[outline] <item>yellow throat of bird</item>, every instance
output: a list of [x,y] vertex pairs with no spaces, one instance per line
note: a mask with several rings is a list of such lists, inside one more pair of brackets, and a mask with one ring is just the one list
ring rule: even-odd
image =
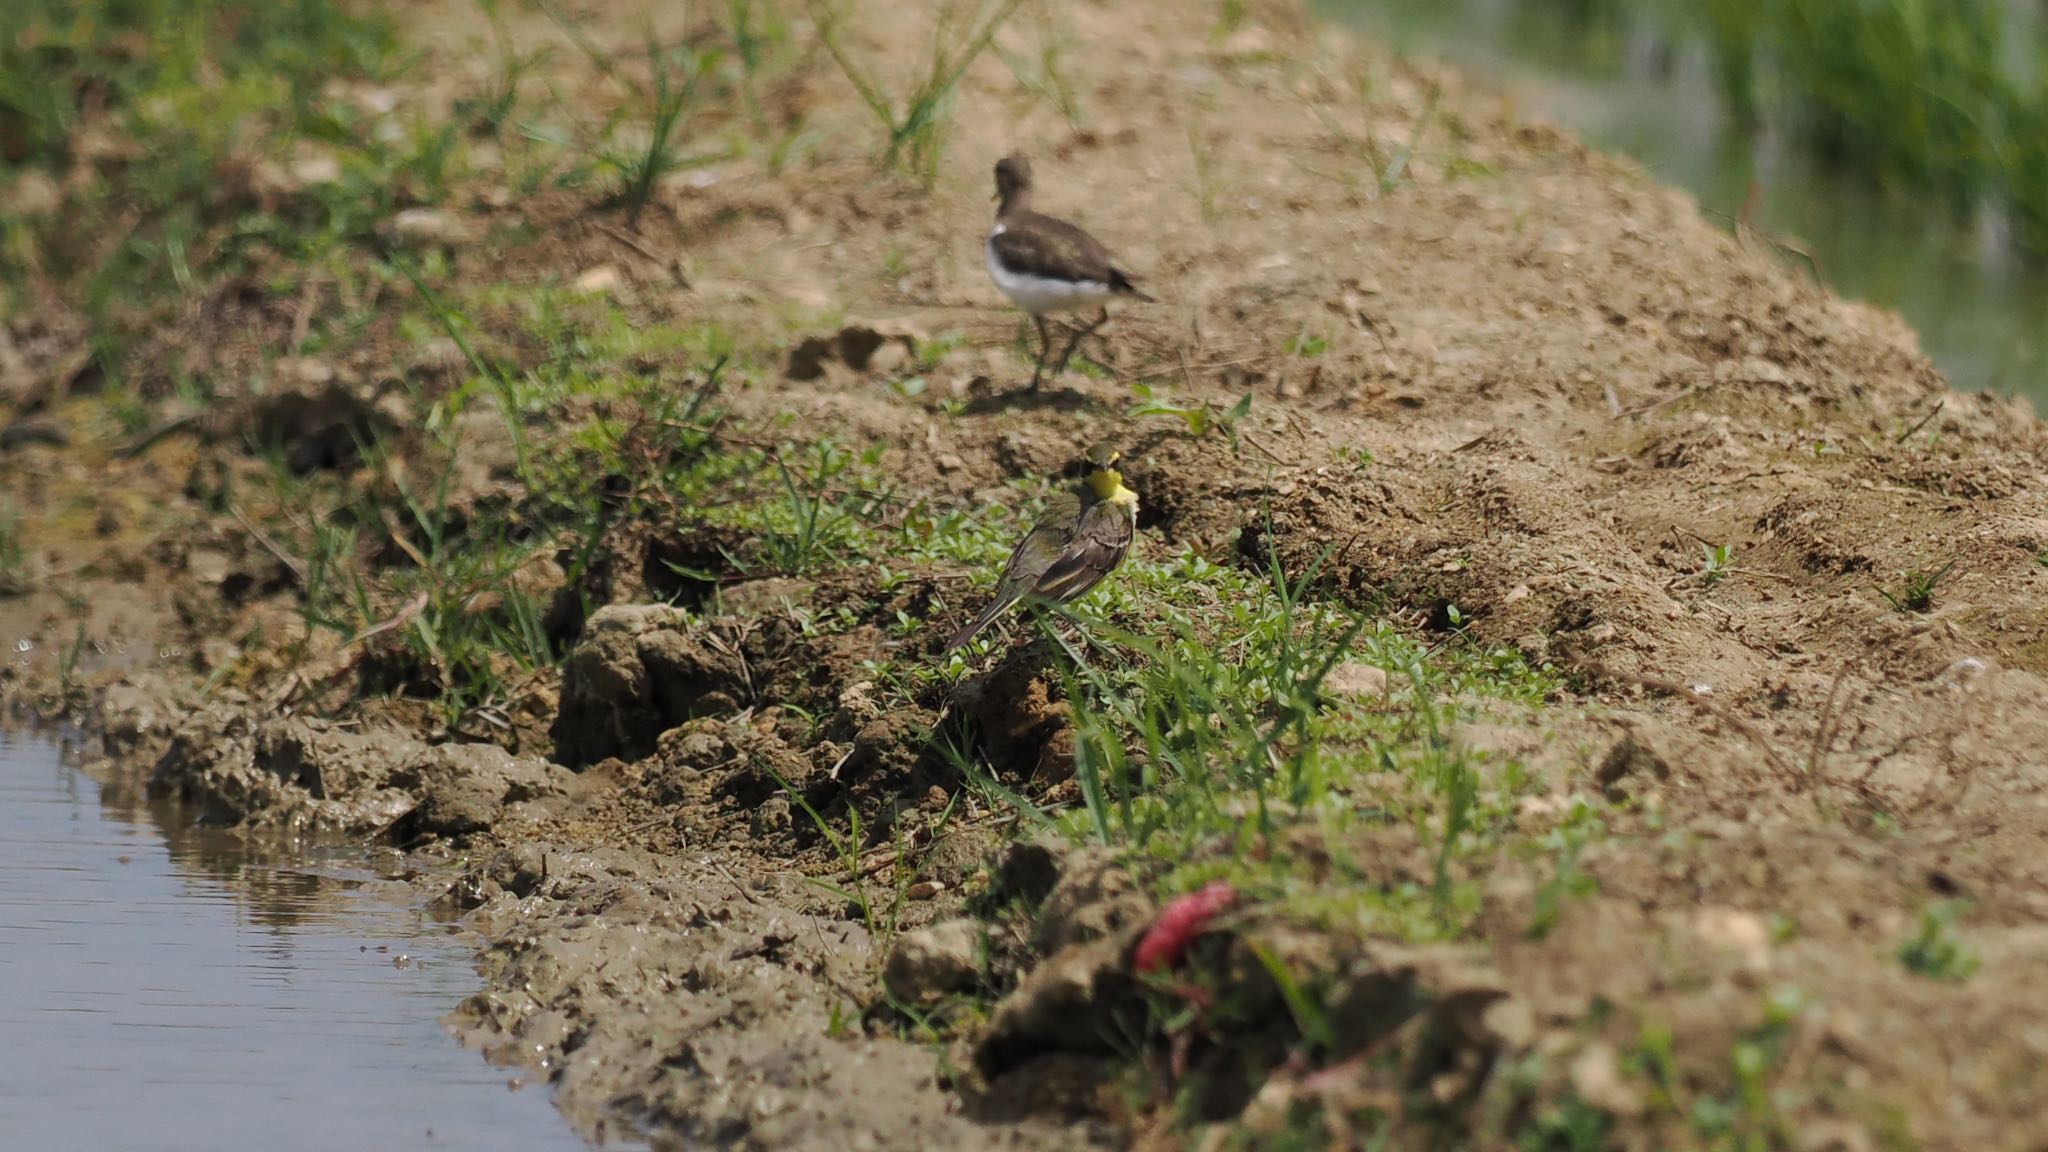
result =
[[1137,493],[1123,485],[1120,471],[1112,468],[1098,468],[1086,476],[1086,484],[1098,500],[1127,505],[1135,510],[1138,502]]

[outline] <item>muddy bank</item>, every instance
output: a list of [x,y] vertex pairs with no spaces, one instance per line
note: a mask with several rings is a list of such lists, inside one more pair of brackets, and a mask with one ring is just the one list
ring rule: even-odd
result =
[[[17,438],[0,458],[32,518],[25,586],[0,607],[27,647],[4,674],[13,700],[91,712],[124,770],[214,822],[381,839],[417,854],[423,886],[473,917],[489,987],[453,1019],[497,1057],[545,1068],[582,1132],[642,1129],[673,1145],[955,1147],[1456,1138],[1495,1148],[1583,1133],[1639,1148],[1741,1135],[1798,1147],[2003,1146],[2042,1116],[2043,747],[2048,715],[2048,430],[2019,402],[1950,392],[1893,316],[1831,297],[1634,170],[1514,113],[1464,78],[1415,70],[1266,5],[1237,27],[1165,4],[1057,8],[1065,73],[1087,98],[1080,128],[992,56],[968,72],[934,184],[875,175],[860,104],[826,53],[794,54],[764,111],[827,133],[794,164],[749,154],[666,183],[629,231],[572,186],[508,198],[498,169],[437,209],[452,284],[580,283],[597,305],[476,303],[482,355],[405,328],[421,307],[231,289],[174,353],[247,390],[196,416],[161,394],[147,436],[110,436],[89,387],[13,406],[61,435]],[[1475,652],[1556,678],[1541,708],[1475,707],[1432,741],[1480,762],[1498,830],[1469,856],[1431,846],[1446,817],[1389,786],[1343,799],[1399,814],[1340,828],[1306,820],[1258,851],[1299,865],[1296,878],[1195,924],[1169,979],[1136,969],[1172,860],[1082,853],[1042,823],[1082,812],[1072,701],[1045,645],[998,647],[956,682],[914,675],[973,608],[971,574],[939,547],[874,560],[776,521],[718,517],[734,481],[715,454],[827,439],[880,449],[875,524],[906,535],[1070,466],[1076,444],[1118,438],[1143,501],[1139,564],[1317,574],[1307,592],[1423,646]],[[980,258],[991,164],[1014,147],[1039,156],[1045,209],[1082,216],[1165,303],[1123,310],[1078,370],[1036,397]],[[471,408],[453,442],[433,439],[449,400],[561,362],[640,390],[573,389],[515,420]],[[1470,893],[1464,917],[1417,924],[1300,914],[1302,893],[1452,890]],[[335,524],[379,585],[351,629],[317,577]],[[528,477],[536,455],[590,480],[592,519],[570,536]],[[870,58],[906,65],[925,36],[914,16],[878,11],[846,37]],[[409,583],[502,522],[526,549],[502,569]],[[714,330],[745,351],[693,359],[630,334]],[[1374,666],[1346,690],[1376,715],[1416,707]],[[599,99],[605,81],[570,51],[549,58],[559,88]],[[418,29],[435,59],[473,60],[451,14]],[[332,350],[286,362],[302,300]],[[593,11],[579,27],[623,55],[639,28]],[[350,498],[300,510],[291,484],[340,481]],[[1253,395],[1228,435],[1192,420]],[[662,27],[662,35],[731,44],[729,29]],[[1232,605],[1215,592],[1194,623],[1221,628]],[[1961,915],[1970,965],[1940,950]],[[40,380],[63,366],[18,335]],[[1179,408],[1131,411],[1141,383]],[[438,108],[466,72],[418,88]],[[561,31],[538,19],[513,33],[546,44]],[[446,515],[412,521],[430,489]]]

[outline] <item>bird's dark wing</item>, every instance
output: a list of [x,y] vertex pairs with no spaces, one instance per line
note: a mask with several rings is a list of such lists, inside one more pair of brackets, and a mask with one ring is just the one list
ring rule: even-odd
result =
[[1066,550],[1082,520],[1082,503],[1077,492],[1063,488],[1049,497],[1044,511],[1035,525],[1015,547],[990,601],[974,619],[949,639],[944,650],[949,652],[967,643],[1024,596],[1031,593],[1046,572]]
[[1109,284],[1117,274],[1108,252],[1100,242],[1083,230],[1064,221],[1034,213],[1026,213],[1005,223],[1004,230],[991,236],[990,241],[1003,265],[1021,274],[1047,278]]
[[1135,530],[1134,517],[1128,507],[1107,501],[1099,501],[1089,506],[1082,516],[1072,538],[1057,558],[1040,576],[1031,591],[1031,596],[1038,601],[1061,604],[1069,603],[1084,595],[1120,565],[1130,549]]
[[1027,593],[1066,548],[1082,522],[1082,503],[1077,491],[1061,488],[1048,497],[1044,511],[1034,526],[1014,549],[998,587],[1000,592],[1015,588],[1019,594]]

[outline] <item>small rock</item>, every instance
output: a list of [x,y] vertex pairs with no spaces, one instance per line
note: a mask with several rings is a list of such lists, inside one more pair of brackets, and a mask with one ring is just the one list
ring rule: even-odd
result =
[[975,1052],[976,1065],[990,1077],[1050,1050],[1073,1052],[1115,1052],[1118,1041],[1115,1020],[1135,1002],[1136,986],[1124,968],[1125,940],[1105,939],[1060,950],[1030,970],[1016,989],[998,1004]]
[[990,895],[999,902],[1018,902],[1028,907],[1037,906],[1047,898],[1057,884],[1063,867],[1063,856],[1071,850],[1064,845],[1042,840],[1018,840],[1006,845],[996,866]]
[[408,361],[412,371],[438,373],[462,371],[469,366],[468,356],[457,342],[445,336],[435,336],[416,346]]
[[179,714],[170,689],[152,676],[133,681],[125,679],[109,686],[101,692],[93,710],[92,728],[100,733],[104,750],[111,756],[150,754],[172,733],[173,718]]
[[791,831],[794,827],[790,803],[786,796],[774,795],[762,800],[756,808],[750,822],[750,832],[755,838],[766,839],[782,835]]
[[908,362],[914,336],[906,332],[861,324],[844,327],[836,336],[838,358],[856,372],[887,372]]
[[666,604],[614,604],[600,608],[590,616],[585,626],[585,636],[613,633],[634,636],[654,629],[688,626],[688,616]]
[[240,647],[225,639],[218,637],[210,637],[201,641],[198,647],[197,659],[201,671],[213,672],[233,666],[241,657]]
[[0,206],[4,206],[8,214],[23,217],[35,217],[53,214],[63,205],[62,189],[53,178],[39,169],[23,169],[8,190]]
[[1031,776],[1033,783],[1051,786],[1073,779],[1077,770],[1075,733],[1071,726],[1058,728],[1045,742]]
[[430,208],[410,208],[398,212],[389,223],[390,236],[397,242],[411,247],[456,246],[473,242],[476,238],[474,227],[445,210]]
[[1616,1050],[1604,1041],[1595,1041],[1584,1049],[1572,1062],[1569,1069],[1569,1077],[1573,1089],[1579,1097],[1592,1106],[1614,1115],[1624,1117],[1636,1116],[1642,1111],[1643,1101],[1639,1090],[1624,1079]]
[[922,881],[911,885],[906,892],[908,898],[915,901],[929,900],[946,890],[946,885],[933,881]]
[[982,928],[976,921],[960,918],[901,935],[891,949],[884,968],[883,983],[890,995],[904,1002],[916,1004],[931,1003],[949,993],[971,987],[979,977]]
[[935,465],[942,474],[949,474],[959,471],[965,467],[965,462],[959,455],[952,453],[942,453],[934,458]]
[[342,175],[340,163],[334,155],[324,152],[312,152],[292,160],[287,170],[289,177],[298,188],[339,182]]
[[1034,932],[1034,946],[1049,954],[1069,946],[1108,937],[1121,931],[1150,922],[1156,910],[1150,896],[1111,851],[1098,849],[1078,852],[1068,858],[1059,879],[1043,905]]
[[208,548],[193,548],[187,553],[186,564],[188,573],[196,583],[209,587],[217,587],[226,581],[232,569],[230,560],[224,553]]
[[1384,701],[1388,694],[1388,675],[1383,669],[1363,662],[1350,661],[1338,665],[1330,671],[1323,681],[1323,690],[1329,695],[1363,700]]
[[286,356],[274,362],[271,373],[273,382],[285,386],[307,388],[317,388],[332,382],[336,376],[334,368],[325,361],[308,357]]
[[817,588],[815,582],[792,578],[770,577],[741,583],[722,589],[717,596],[718,611],[722,614],[741,616],[761,616],[809,606]]
[[1700,940],[1717,950],[1735,959],[1748,971],[1759,974],[1767,972],[1771,964],[1770,931],[1763,919],[1754,913],[1730,908],[1706,908],[1697,913],[1693,921],[1693,930]]
[[572,282],[572,288],[579,293],[594,295],[614,293],[623,283],[623,278],[617,267],[610,265],[601,265],[592,268],[577,276]]
[[730,746],[717,732],[703,729],[688,732],[676,741],[672,751],[664,750],[664,758],[672,763],[698,770],[713,768],[723,763],[730,754]]

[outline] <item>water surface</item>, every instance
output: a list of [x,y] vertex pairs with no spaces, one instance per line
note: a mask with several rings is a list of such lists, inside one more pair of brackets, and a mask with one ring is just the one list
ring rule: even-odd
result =
[[143,802],[110,793],[61,759],[52,745],[0,737],[0,1038],[0,1148],[87,1150],[473,1149],[510,1151],[581,1148],[540,1084],[508,1090],[521,1077],[461,1048],[437,1019],[478,985],[464,940],[418,908],[411,888],[366,872],[360,852],[265,862],[250,858],[233,839],[155,820]]
[[[1830,171],[1789,143],[1766,136],[1751,140],[1732,129],[1702,49],[1647,33],[1575,24],[1559,0],[1317,0],[1320,10],[1403,52],[1443,57],[1515,95],[1519,107],[1569,127],[1598,147],[1631,155],[1660,180],[1689,189],[1709,213],[1729,222],[1741,215],[1753,181],[1759,195],[1750,222],[1803,248],[1821,277],[1838,292],[1898,309],[1921,336],[1922,347],[1957,388],[2007,391],[2032,397],[2038,409],[2048,412],[2048,271],[2019,263],[1993,211],[1959,209],[1937,195],[1880,189]],[[1787,262],[1804,274],[1808,265],[1788,253]]]

